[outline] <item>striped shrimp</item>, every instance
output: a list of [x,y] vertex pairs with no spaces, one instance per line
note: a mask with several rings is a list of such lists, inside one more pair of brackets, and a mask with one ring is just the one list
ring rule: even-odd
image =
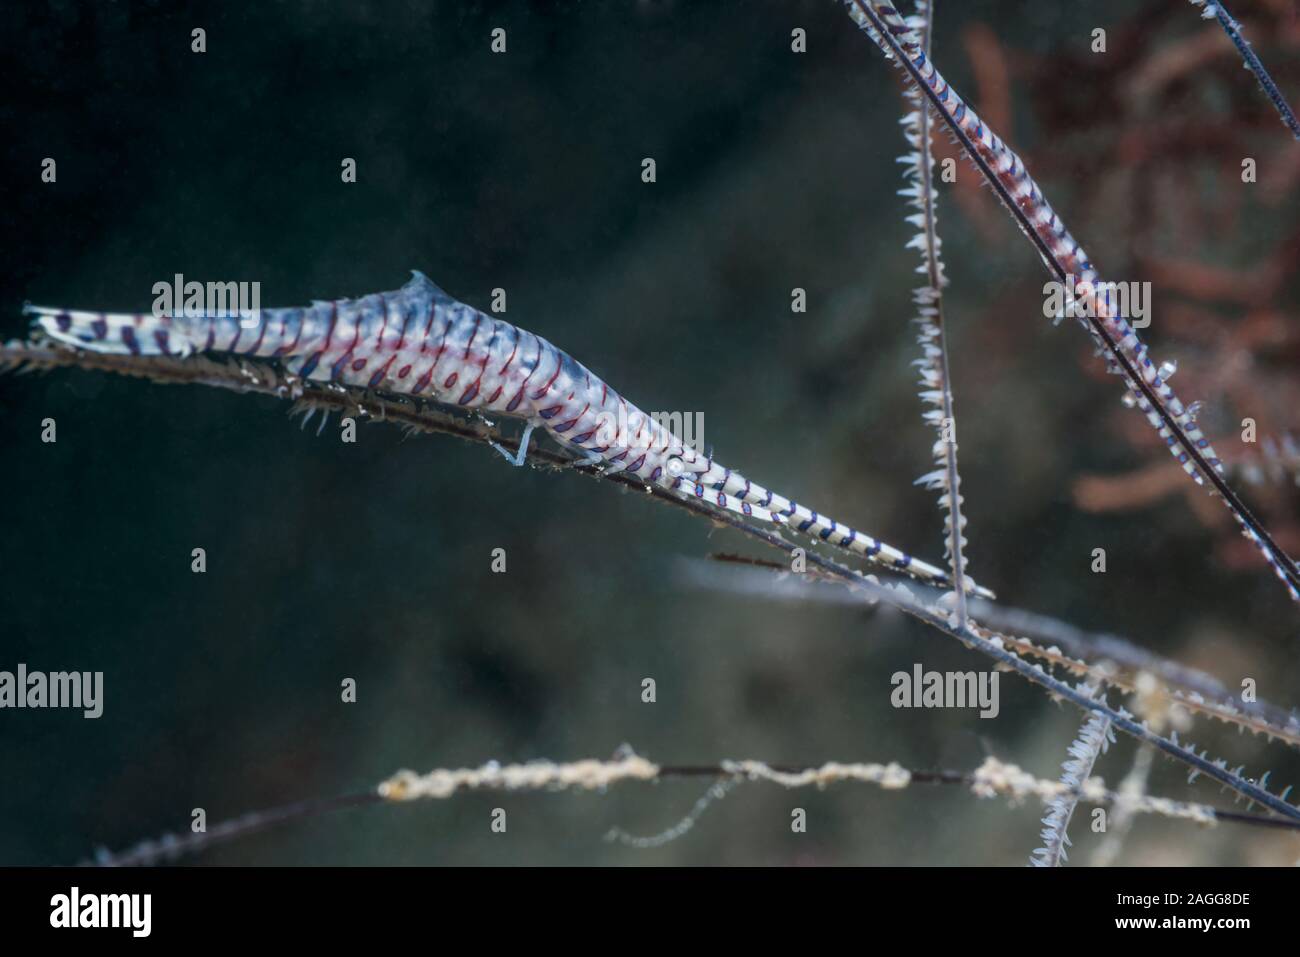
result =
[[[255,315],[216,314],[167,316],[89,312],[28,305],[25,310],[48,336],[81,349],[119,354],[187,356],[197,352],[222,352],[278,360],[287,371],[303,378],[431,399],[444,404],[522,419],[526,426],[516,455],[493,443],[512,464],[523,465],[531,432],[539,427],[583,459],[751,519],[791,528],[847,552],[939,587],[952,588],[947,572],[760,486],[692,449],[658,419],[642,412],[583,365],[545,339],[456,301],[417,270],[402,289],[351,300],[317,301],[307,308],[262,309]],[[988,597],[992,593],[968,581],[966,589]]]

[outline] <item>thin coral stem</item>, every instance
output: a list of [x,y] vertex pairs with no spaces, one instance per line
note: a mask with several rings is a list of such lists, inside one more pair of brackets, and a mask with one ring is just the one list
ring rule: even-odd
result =
[[1295,138],[1300,141],[1300,121],[1249,42],[1245,38],[1240,25],[1222,2],[1202,0],[1189,0],[1192,4],[1202,9],[1202,17],[1206,19],[1216,19],[1243,59],[1245,67],[1252,73],[1284,123]]
[[[1059,867],[1067,858],[1066,847],[1070,845],[1068,828],[1079,801],[1079,795],[1091,777],[1096,761],[1113,740],[1110,719],[1101,713],[1090,716],[1069,748],[1069,756],[1062,766],[1061,784],[1065,789],[1062,794],[1050,802],[1048,813],[1042,820],[1044,846],[1036,849],[1031,857],[1031,865],[1041,867]],[[1097,689],[1089,687],[1084,689],[1089,695],[1098,693]]]
[[[909,164],[905,174],[912,186],[905,191],[918,213],[907,221],[919,225],[920,231],[911,245],[919,246],[926,283],[915,292],[920,332],[918,339],[924,353],[917,365],[921,366],[922,401],[937,407],[925,417],[933,420],[939,436],[933,450],[939,469],[919,480],[941,491],[940,502],[945,511],[946,548],[954,583],[956,612],[959,626],[964,627],[968,619],[963,503],[957,457],[956,423],[944,310],[943,289],[947,283],[940,254],[934,181],[931,118],[929,107],[914,87],[906,92],[914,111],[904,118],[906,138],[913,151],[902,159]],[[928,55],[933,26],[933,3],[919,0],[914,21]]]

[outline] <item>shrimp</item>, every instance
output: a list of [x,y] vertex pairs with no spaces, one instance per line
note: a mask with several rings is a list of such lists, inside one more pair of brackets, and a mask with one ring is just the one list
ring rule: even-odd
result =
[[[526,424],[517,454],[495,446],[514,465],[524,464],[530,434],[538,427],[582,459],[759,522],[786,527],[829,545],[937,587],[952,588],[948,573],[882,541],[760,486],[691,447],[655,416],[647,415],[574,358],[543,338],[456,300],[416,270],[400,290],[350,299],[318,301],[305,308],[270,308],[243,315],[219,313],[167,315],[88,312],[29,305],[24,310],[49,337],[84,350],[121,354],[185,356],[201,352],[229,353],[277,361],[289,372],[303,378],[428,399],[459,408],[521,419]],[[969,581],[966,590],[989,598],[993,593]]]

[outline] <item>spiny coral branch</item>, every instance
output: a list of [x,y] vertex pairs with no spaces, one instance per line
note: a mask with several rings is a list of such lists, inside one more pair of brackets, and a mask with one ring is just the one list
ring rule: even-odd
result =
[[[939,432],[932,451],[937,469],[921,477],[917,482],[941,493],[939,501],[946,514],[946,555],[953,575],[957,621],[963,627],[967,621],[964,518],[957,458],[956,423],[948,354],[942,290],[947,282],[940,253],[933,171],[933,160],[930,109],[914,85],[905,92],[913,110],[903,118],[905,137],[912,151],[900,158],[909,187],[899,191],[917,211],[905,220],[919,231],[908,245],[919,250],[922,262],[918,269],[925,277],[925,283],[914,291],[922,358],[914,363],[920,368],[921,400],[932,408],[924,416]],[[919,0],[913,21],[928,55],[933,23],[933,5],[927,0]]]
[[[883,585],[872,576],[864,576],[822,557],[808,554],[808,562],[817,564],[823,572],[850,582],[872,600],[885,602],[957,640],[1024,678],[1050,694],[1087,711],[1107,715],[1115,728],[1192,767],[1195,773],[1203,773],[1248,799],[1259,803],[1285,817],[1300,821],[1300,809],[1255,783],[1191,747],[1180,745],[1176,739],[1157,734],[1126,712],[1091,698],[1016,654],[1011,648],[1013,639],[971,625],[958,629],[945,611],[917,600],[906,585]],[[790,551],[795,547],[786,542],[772,541],[773,546]]]
[[1167,686],[1186,695],[1193,703],[1211,701],[1223,704],[1228,710],[1256,718],[1276,732],[1295,736],[1295,743],[1300,743],[1300,717],[1266,701],[1244,702],[1223,683],[1208,673],[1156,655],[1127,637],[1108,633],[1092,633],[1050,616],[980,600],[974,604],[974,612],[982,623],[1000,632],[1023,636],[1040,644],[1057,645],[1077,658],[1092,661],[1109,661],[1137,673],[1150,673]]
[[[1068,836],[1068,828],[1079,799],[1079,792],[1090,778],[1096,761],[1113,741],[1110,718],[1098,712],[1089,717],[1069,749],[1069,756],[1062,766],[1061,784],[1066,790],[1048,803],[1048,812],[1042,820],[1044,826],[1041,835],[1045,845],[1035,850],[1031,856],[1031,865],[1039,867],[1059,867],[1067,858],[1066,847],[1071,843]],[[1089,688],[1087,693],[1096,694],[1096,688]]]
[[[1140,698],[1149,710],[1177,718],[1179,708],[1300,749],[1300,717],[1265,701],[1243,702],[1212,676],[1151,653],[1116,635],[1092,635],[1064,622],[1038,614],[981,600],[972,605],[977,619],[993,628],[972,624],[972,630],[990,640],[996,640],[1020,656],[1042,660],[1082,680],[1100,683]],[[699,563],[687,563],[692,572],[682,575],[683,582],[697,587],[737,589],[748,595],[769,598],[791,597],[803,602],[836,600],[843,603],[863,603],[864,597],[852,595],[853,583],[824,573],[816,567],[805,570],[802,581],[785,578],[794,573],[782,563],[727,553],[715,553],[707,556],[714,561],[763,569],[787,579],[782,583],[747,584],[717,576],[706,576],[698,571]],[[850,592],[831,591],[819,583],[848,586]],[[1058,643],[1078,658],[1057,648]]]
[[1083,680],[1097,682],[1140,697],[1149,710],[1157,709],[1175,718],[1179,709],[1213,719],[1300,749],[1300,721],[1293,716],[1269,718],[1245,709],[1254,705],[1239,704],[1230,698],[1208,699],[1197,693],[1169,687],[1149,672],[1127,675],[1112,668],[1108,661],[1102,666],[1067,656],[1055,647],[1043,647],[1023,637],[984,630],[977,625],[972,628],[990,638],[994,636],[1019,655],[1043,660]]
[[854,20],[929,101],[985,181],[997,195],[1060,284],[1083,307],[1074,314],[1093,339],[1110,372],[1122,376],[1134,407],[1140,410],[1191,479],[1201,487],[1209,483],[1296,602],[1300,603],[1300,570],[1223,478],[1221,461],[1197,423],[1194,412],[1186,408],[1167,382],[1171,372],[1150,360],[1147,347],[1117,307],[1114,285],[1102,282],[1099,273],[1048,202],[1020,159],[949,86],[923,51],[920,39],[891,4],[872,0],[844,0]]
[[1204,0],[1189,0],[1193,5],[1201,9],[1203,19],[1216,19],[1242,57],[1245,66],[1255,77],[1264,93],[1268,97],[1284,123],[1296,139],[1300,141],[1300,122],[1289,104],[1243,34],[1240,25],[1222,2],[1208,2]]

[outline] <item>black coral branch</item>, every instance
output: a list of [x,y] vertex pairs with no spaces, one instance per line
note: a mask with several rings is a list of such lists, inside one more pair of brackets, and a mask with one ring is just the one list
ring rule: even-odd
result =
[[[939,502],[946,514],[945,548],[954,583],[956,615],[960,627],[967,622],[967,593],[970,588],[966,574],[963,502],[957,456],[956,422],[945,325],[943,290],[947,283],[940,252],[942,242],[938,234],[932,141],[932,119],[928,105],[914,86],[905,92],[912,109],[903,119],[904,133],[911,151],[900,158],[908,184],[900,193],[916,211],[905,220],[919,231],[907,245],[919,251],[924,282],[914,293],[922,357],[916,361],[920,374],[921,400],[930,407],[923,416],[939,433],[932,452],[937,468],[918,479],[918,483],[940,492]],[[913,23],[928,53],[933,24],[933,3],[920,0]]]

